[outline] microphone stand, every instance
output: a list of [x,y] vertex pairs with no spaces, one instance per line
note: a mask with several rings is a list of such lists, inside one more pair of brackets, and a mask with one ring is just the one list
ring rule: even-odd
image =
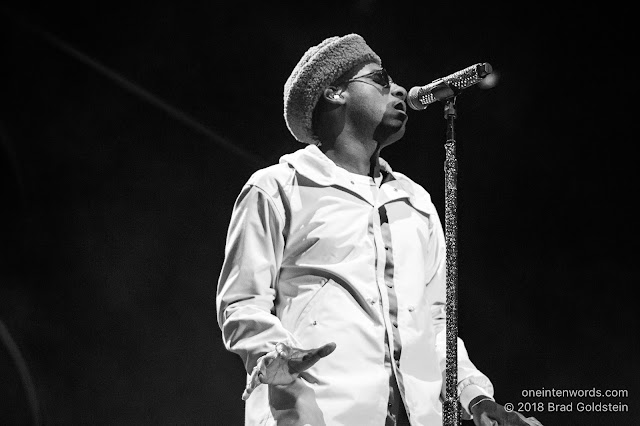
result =
[[457,365],[458,319],[457,224],[457,168],[455,130],[455,120],[457,116],[455,108],[456,95],[464,89],[476,83],[492,72],[492,66],[487,63],[479,63],[423,87],[416,87],[410,90],[409,97],[416,102],[410,102],[414,109],[425,109],[431,102],[440,101],[444,103],[444,117],[447,122],[444,169],[445,175],[445,228],[446,250],[446,330],[445,397],[443,403],[443,426],[462,426],[461,409],[457,389]]
[[446,250],[446,362],[445,399],[443,403],[443,426],[460,426],[462,421],[457,386],[457,347],[458,327],[457,262],[457,168],[455,130],[454,122],[457,116],[455,105],[456,98],[451,90],[451,95],[443,100],[445,104],[444,109],[444,116],[447,121],[444,170],[445,174],[445,228]]
[[433,96],[433,101],[440,101],[444,103],[444,117],[447,122],[444,169],[445,175],[445,229],[446,251],[446,334],[445,397],[443,403],[443,426],[461,426],[461,413],[457,388],[457,348],[458,326],[457,269],[457,168],[455,130],[455,120],[457,116],[455,106],[456,96],[459,91],[454,85],[450,85],[442,81],[432,83],[429,94]]

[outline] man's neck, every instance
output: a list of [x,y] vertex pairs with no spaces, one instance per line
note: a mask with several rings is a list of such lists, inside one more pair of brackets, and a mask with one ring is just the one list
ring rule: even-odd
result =
[[323,151],[327,157],[333,161],[338,166],[352,173],[374,177],[380,176],[379,149],[368,149],[364,145],[352,143],[342,144],[336,143]]

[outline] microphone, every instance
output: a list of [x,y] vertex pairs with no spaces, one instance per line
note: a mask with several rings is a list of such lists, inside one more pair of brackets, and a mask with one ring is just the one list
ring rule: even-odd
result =
[[440,100],[444,100],[456,95],[461,91],[479,82],[493,71],[490,63],[478,63],[443,78],[437,79],[424,86],[416,86],[411,88],[408,93],[407,99],[407,103],[413,110],[424,110],[430,104]]

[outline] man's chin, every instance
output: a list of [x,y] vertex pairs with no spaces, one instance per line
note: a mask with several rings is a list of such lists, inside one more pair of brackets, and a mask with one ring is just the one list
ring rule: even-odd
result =
[[404,135],[407,121],[406,116],[396,116],[398,117],[388,118],[383,122],[379,124],[374,133],[374,140],[378,141],[382,147],[387,146],[401,139]]
[[406,127],[407,119],[403,119],[405,120],[402,120],[400,125],[394,133],[392,133],[391,137],[394,138],[394,142],[400,139],[404,136],[406,129]]
[[405,128],[404,124],[398,128],[394,131],[389,132],[389,133],[386,138],[381,138],[380,140],[380,144],[381,148],[384,147],[391,145],[400,140],[404,135],[406,129]]

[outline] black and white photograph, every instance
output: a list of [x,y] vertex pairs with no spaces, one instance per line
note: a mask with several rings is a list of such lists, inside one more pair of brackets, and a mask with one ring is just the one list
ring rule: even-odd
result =
[[640,413],[640,333],[638,309],[638,135],[637,30],[631,3],[388,2],[377,0],[270,2],[9,2],[0,5],[0,160],[2,212],[0,271],[0,425],[601,426],[637,424]]

